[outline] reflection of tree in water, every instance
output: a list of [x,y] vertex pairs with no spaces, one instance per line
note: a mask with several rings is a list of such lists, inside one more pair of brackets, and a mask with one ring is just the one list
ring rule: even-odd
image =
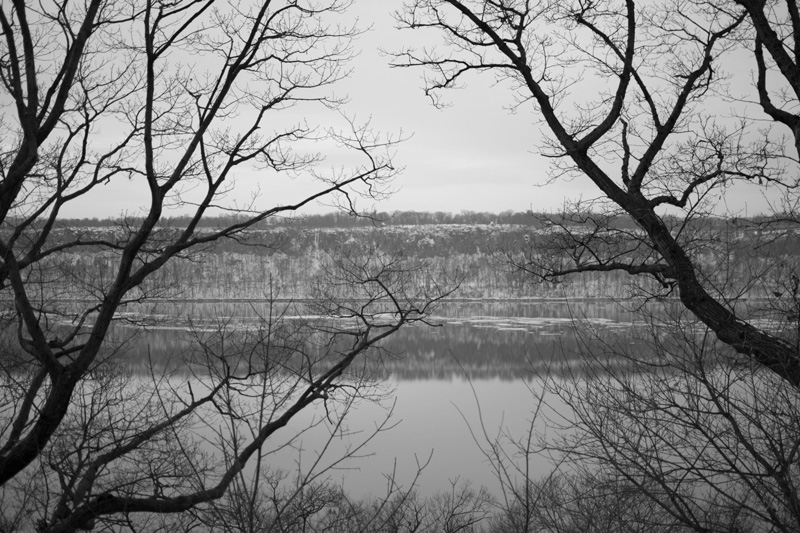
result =
[[[593,332],[576,328],[568,320],[513,322],[507,316],[490,319],[484,315],[473,321],[467,319],[455,322],[445,321],[439,328],[411,327],[400,331],[382,345],[385,351],[376,357],[383,368],[395,378],[409,380],[451,379],[463,377],[465,371],[475,378],[514,379],[531,375],[532,370],[542,370],[547,367],[558,370],[560,366],[575,367],[581,351],[589,347],[597,349],[604,342],[621,342],[638,347],[644,354],[649,349],[644,343],[636,340],[636,325],[612,322],[592,324]],[[153,328],[130,341],[125,360],[135,368],[144,370],[152,367],[174,370],[180,366],[191,345],[190,335],[183,328]]]
[[[525,300],[516,302],[500,301],[457,301],[450,301],[437,309],[434,315],[449,319],[487,317],[495,319],[510,317],[569,319],[576,318],[598,318],[616,322],[629,322],[635,318],[634,314],[627,312],[615,300],[581,300],[569,301]],[[146,315],[155,318],[161,317],[172,321],[184,319],[188,317],[199,320],[221,319],[229,317],[240,319],[256,319],[266,316],[269,312],[269,303],[265,301],[255,300],[253,301],[165,301],[152,304],[133,304],[124,309],[132,314]],[[278,314],[286,311],[286,316],[304,316],[315,313],[313,303],[301,302],[276,302],[272,313]]]
[[[599,330],[600,339],[575,329],[571,323],[547,324],[532,328],[514,329],[499,327],[477,327],[465,324],[448,324],[436,329],[410,328],[401,335],[386,343],[387,349],[400,356],[384,362],[386,366],[398,379],[446,379],[463,376],[463,371],[467,371],[471,377],[513,379],[528,376],[534,371],[549,367],[558,373],[561,366],[574,367],[581,349],[589,345],[619,341],[640,344],[629,336],[630,328]],[[642,344],[642,350],[648,349]]]
[[515,302],[501,301],[472,301],[450,302],[439,310],[440,315],[449,318],[465,318],[488,317],[495,319],[510,317],[567,319],[598,318],[618,322],[629,322],[634,319],[634,315],[624,310],[617,301],[610,300],[577,300],[573,301],[561,300],[554,301],[538,300],[531,300]]

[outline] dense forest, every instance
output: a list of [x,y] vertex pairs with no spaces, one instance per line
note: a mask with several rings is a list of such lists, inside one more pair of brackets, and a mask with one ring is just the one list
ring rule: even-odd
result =
[[[391,214],[375,213],[373,217],[352,217],[339,213],[284,219],[254,228],[188,256],[172,260],[142,287],[142,295],[161,298],[184,299],[306,299],[315,297],[315,283],[334,258],[342,254],[375,250],[388,254],[400,254],[413,263],[424,264],[428,272],[464,277],[456,298],[492,299],[537,298],[601,298],[626,296],[631,277],[619,272],[583,274],[558,284],[535,283],[530,275],[509,264],[509,258],[524,253],[552,253],[543,243],[565,224],[532,213],[437,213],[399,212]],[[51,262],[39,272],[49,298],[84,298],[101,293],[106,282],[112,278],[117,250],[107,244],[120,239],[130,225],[128,220],[75,219],[63,222],[57,230],[64,238],[99,243],[88,253],[62,254],[57,262]],[[691,237],[702,249],[710,274],[724,272],[728,290],[739,271],[746,280],[759,265],[800,254],[800,243],[794,230],[769,226],[767,230],[757,220],[737,221],[704,218],[691,227],[706,229],[719,242],[719,235],[728,235],[725,244],[703,242],[698,229]],[[615,219],[612,224],[635,239],[636,228],[628,219]],[[748,288],[750,297],[769,296],[770,283]],[[565,250],[563,260],[567,264],[581,253],[558,244]],[[231,219],[208,219],[207,224],[231,224]],[[169,240],[170,223],[159,229]],[[580,232],[580,224],[570,220],[571,230]],[[68,279],[70,283],[50,283],[57,279]],[[186,222],[173,218],[176,228]],[[58,285],[58,295],[47,291]],[[721,259],[718,250],[722,249],[727,256]],[[720,270],[721,261],[731,266]],[[729,227],[729,231],[719,231],[722,226]]]

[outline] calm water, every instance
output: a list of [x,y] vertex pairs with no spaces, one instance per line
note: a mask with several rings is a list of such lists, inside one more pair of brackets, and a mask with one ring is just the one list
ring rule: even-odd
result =
[[[486,431],[494,438],[502,430],[521,438],[529,425],[535,403],[533,392],[541,391],[541,381],[534,373],[551,363],[570,363],[579,357],[580,344],[588,340],[576,334],[571,322],[575,316],[585,320],[585,327],[606,333],[630,335],[639,326],[613,302],[571,304],[546,302],[538,303],[452,303],[440,309],[435,318],[441,327],[414,326],[401,331],[384,345],[394,355],[384,358],[387,377],[385,384],[390,392],[381,403],[360,402],[345,420],[350,437],[332,440],[320,464],[327,464],[374,429],[391,409],[390,430],[378,434],[354,459],[339,465],[328,475],[357,495],[378,494],[387,487],[385,476],[394,471],[397,482],[406,486],[413,480],[418,464],[429,462],[418,481],[421,493],[447,489],[453,479],[468,479],[476,486],[484,485],[497,493],[498,485],[470,430],[482,438],[478,405]],[[129,354],[144,372],[150,364],[170,361],[170,355],[184,351],[190,344],[186,327],[204,328],[224,320],[232,328],[252,327],[269,312],[265,304],[233,303],[178,303],[152,305],[144,309],[130,308],[131,318],[144,317],[151,321],[146,333],[134,339]],[[298,434],[312,420],[320,421],[325,412],[320,409],[306,412],[270,442],[270,465],[288,470],[311,468],[331,431],[325,421],[312,431]],[[535,463],[533,471],[546,472],[550,466],[544,458]],[[289,313],[302,316],[308,311],[298,306]],[[563,406],[550,397],[550,407],[557,411]],[[545,432],[545,423],[537,421],[537,431]],[[124,336],[125,327],[116,332]]]

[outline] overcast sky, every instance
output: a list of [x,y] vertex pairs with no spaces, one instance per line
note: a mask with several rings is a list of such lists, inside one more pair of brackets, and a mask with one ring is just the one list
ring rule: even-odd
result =
[[[598,190],[586,177],[547,184],[548,169],[552,161],[540,156],[543,127],[531,106],[521,108],[513,115],[507,108],[513,102],[508,86],[494,84],[491,75],[475,74],[466,78],[466,88],[443,93],[452,106],[441,110],[434,108],[422,89],[422,69],[389,68],[389,58],[380,56],[376,48],[399,50],[404,46],[422,46],[427,35],[422,31],[397,30],[391,13],[400,3],[395,0],[356,0],[355,12],[365,25],[374,29],[360,39],[361,54],[356,63],[354,76],[346,84],[356,110],[369,110],[377,124],[384,124],[387,129],[400,128],[415,135],[398,149],[397,161],[407,169],[397,181],[401,189],[382,205],[390,209],[438,210],[456,212],[463,210],[499,212],[505,210],[553,211],[561,207],[566,199],[590,199],[598,196]],[[759,187],[741,185],[727,192],[718,209],[745,215],[763,212],[768,204]],[[745,91],[751,77],[749,57],[744,61],[729,61],[725,65],[726,72],[737,75],[731,81],[734,90]],[[721,104],[720,113],[731,113],[729,104]],[[428,34],[435,45],[440,35]]]
[[371,115],[375,127],[391,131],[401,130],[412,137],[398,147],[396,162],[405,169],[396,181],[397,191],[388,200],[381,202],[380,207],[387,210],[402,209],[458,212],[464,210],[496,212],[554,209],[561,205],[565,196],[576,196],[588,188],[588,181],[563,183],[556,187],[541,187],[546,179],[549,162],[538,154],[540,130],[536,117],[529,109],[512,114],[508,109],[512,99],[507,87],[494,86],[490,76],[470,76],[466,88],[446,92],[445,98],[451,105],[443,109],[436,109],[424,93],[421,69],[389,68],[390,58],[381,55],[378,49],[399,50],[405,46],[422,46],[421,39],[432,38],[435,43],[438,36],[418,31],[397,30],[391,13],[400,3],[394,0],[357,0],[353,10],[364,26],[373,28],[356,42],[361,51],[354,65],[354,73],[343,85],[351,98],[349,108],[361,115]]
[[[422,91],[422,70],[389,68],[389,59],[379,53],[378,48],[397,50],[425,38],[423,32],[397,31],[390,12],[400,4],[397,0],[356,0],[350,15],[360,18],[360,26],[372,28],[354,43],[361,53],[352,65],[353,74],[337,86],[336,92],[349,94],[350,102],[343,108],[347,114],[361,120],[371,117],[373,127],[380,130],[403,133],[411,138],[399,145],[393,163],[405,169],[394,182],[395,194],[374,206],[377,210],[472,211],[556,211],[567,198],[593,198],[598,194],[586,178],[578,178],[544,186],[550,161],[539,155],[540,125],[531,109],[522,109],[514,115],[506,109],[512,100],[507,87],[493,85],[490,77],[473,76],[467,79],[468,87],[445,94],[453,106],[436,110]],[[90,208],[85,203],[66,212],[70,216],[115,216],[124,211],[132,212],[130,200],[143,192],[132,183],[108,187],[92,196]],[[308,184],[301,180],[277,181],[273,191],[261,182],[258,186],[264,202],[286,202],[296,200],[309,192]],[[728,196],[728,207],[742,214],[754,214],[763,209],[764,199],[753,189],[742,189]],[[242,177],[229,197],[245,202],[254,189],[254,182]],[[325,212],[331,208],[315,204],[304,212]]]

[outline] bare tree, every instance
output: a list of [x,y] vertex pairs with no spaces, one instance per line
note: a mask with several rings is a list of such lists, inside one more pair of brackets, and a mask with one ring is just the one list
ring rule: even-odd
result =
[[[800,23],[796,1],[606,1],[532,2],[524,0],[412,0],[398,15],[401,26],[443,34],[445,48],[407,51],[395,55],[396,66],[428,68],[427,89],[436,104],[442,91],[462,83],[470,74],[487,71],[516,95],[515,110],[534,109],[548,134],[544,151],[554,160],[551,181],[585,175],[598,189],[598,198],[567,204],[561,213],[541,217],[544,225],[527,243],[504,253],[504,260],[540,281],[560,281],[571,275],[620,272],[631,276],[632,306],[646,324],[638,339],[607,339],[603,350],[595,338],[584,345],[582,373],[545,380],[544,387],[567,405],[554,420],[562,434],[549,450],[565,460],[563,474],[538,481],[525,476],[509,493],[526,495],[511,499],[500,526],[513,530],[584,531],[599,507],[613,514],[601,529],[621,531],[796,531],[798,527],[798,390],[800,382],[797,231],[800,80],[798,66]],[[740,182],[760,189],[774,209],[755,218],[725,211],[725,200]],[[501,472],[524,468],[495,453]],[[538,450],[526,441],[516,441],[523,458]],[[741,62],[749,60],[750,80],[741,74]]]
[[631,497],[627,509],[635,502],[644,512],[626,522],[648,527],[646,519],[657,517],[661,526],[683,531],[796,531],[799,523],[797,457],[800,433],[797,388],[750,360],[743,359],[737,364],[731,364],[731,349],[715,340],[709,328],[681,309],[673,315],[654,314],[639,330],[640,342],[631,350],[630,336],[606,338],[605,350],[586,351],[581,376],[547,382],[547,389],[569,407],[549,419],[561,436],[551,440],[551,453],[563,453],[564,462],[583,471],[584,486],[605,485],[607,489]]
[[[194,328],[194,349],[175,354],[179,364],[147,364],[148,376],[137,376],[125,362],[132,349],[101,350],[95,363],[75,388],[66,415],[35,462],[5,484],[8,504],[1,512],[14,521],[21,511],[35,519],[37,529],[44,531],[70,531],[114,524],[139,529],[154,521],[146,515],[187,511],[220,498],[230,489],[228,512],[236,512],[242,530],[254,530],[266,519],[294,522],[326,473],[360,454],[373,435],[388,429],[388,418],[361,441],[351,434],[346,417],[353,406],[365,401],[381,401],[386,395],[379,385],[380,351],[374,345],[408,323],[425,323],[429,308],[439,297],[428,298],[413,278],[403,274],[417,269],[403,266],[397,259],[377,254],[367,257],[350,255],[346,263],[352,270],[342,276],[352,281],[349,304],[327,299],[330,294],[343,298],[344,287],[332,280],[319,286],[331,290],[310,306],[311,320],[274,303],[270,315],[250,326],[227,322]],[[288,465],[278,468],[271,456],[294,445],[308,432],[321,432],[328,437],[295,474]],[[15,408],[14,395],[25,380],[24,366],[7,368],[8,386],[3,389],[4,407]],[[292,420],[316,403],[320,406],[309,419],[297,423]],[[332,442],[353,440],[343,451],[327,452]],[[275,510],[271,513],[258,512],[271,492]]]
[[[260,331],[237,337],[229,326],[197,339],[196,381],[154,371],[148,385],[126,379],[125,342],[112,339],[112,325],[126,305],[171,292],[153,276],[177,258],[193,260],[220,239],[247,240],[247,230],[262,221],[324,198],[356,215],[358,195],[379,200],[394,173],[389,156],[394,142],[337,113],[341,99],[332,95],[333,84],[345,75],[356,28],[336,23],[351,2],[343,0],[222,4],[211,1],[161,2],[10,2],[0,7],[0,77],[4,94],[0,151],[0,288],[3,350],[0,383],[0,482],[6,523],[13,525],[36,504],[39,531],[90,529],[98,520],[127,522],[141,512],[172,513],[220,498],[271,436],[311,404],[333,405],[359,395],[363,381],[353,381],[352,362],[405,324],[424,321],[430,305],[446,293],[419,292],[404,273],[410,267],[376,253],[350,260],[351,300],[366,290],[370,299],[341,316],[294,329],[266,319]],[[142,190],[141,210],[119,220],[114,230],[98,233],[66,227],[61,221],[70,206],[99,199],[99,190],[126,184]],[[314,185],[287,204],[256,196],[245,202],[230,195],[241,176],[255,176],[269,184],[284,176],[312,178]],[[218,443],[226,452],[225,461],[208,453],[195,428],[202,419],[228,424]],[[345,129],[313,126],[290,116],[293,107],[304,113],[331,112]],[[353,166],[321,173],[322,150],[342,150]],[[97,270],[75,272],[70,256],[91,253]],[[214,213],[235,214],[231,223],[200,227]],[[166,218],[171,213],[189,214],[182,226]],[[331,312],[338,309],[331,300],[323,299]]]
[[[411,0],[397,16],[401,26],[421,30],[432,29],[443,35],[446,49],[410,50],[396,54],[395,66],[427,67],[427,91],[438,104],[438,94],[461,83],[469,74],[487,71],[514,92],[517,110],[535,109],[549,135],[544,151],[554,159],[553,181],[577,175],[587,176],[599,190],[599,199],[567,206],[563,213],[552,218],[545,246],[532,239],[526,250],[510,252],[506,258],[538,279],[549,280],[586,272],[621,272],[656,280],[646,288],[650,295],[664,296],[673,294],[725,344],[800,387],[800,360],[795,342],[752,320],[738,304],[756,278],[744,279],[735,295],[719,284],[717,261],[721,256],[730,265],[719,227],[707,223],[716,205],[738,181],[760,186],[768,196],[773,191],[786,193],[785,207],[796,207],[798,179],[798,98],[800,91],[797,62],[800,22],[795,1],[775,2],[670,0],[658,3],[573,1],[564,3],[517,0]],[[727,70],[744,56],[751,57],[755,80],[743,93],[740,77],[734,91],[726,85]],[[779,212],[777,217],[794,232],[797,216]],[[791,276],[793,266],[783,261],[784,271]],[[634,228],[618,223],[633,220]]]
[[[624,333],[580,323],[582,345],[572,364],[555,363],[549,369],[532,369],[531,418],[523,427],[509,423],[493,434],[481,423],[472,427],[473,435],[500,483],[501,492],[496,512],[489,521],[490,532],[648,531],[679,532],[796,531],[800,523],[797,461],[800,448],[800,400],[795,386],[715,339],[710,329],[677,304],[669,314],[657,307],[651,312],[640,310],[641,321]],[[532,464],[541,472],[549,464],[553,470],[543,475],[533,473]]]

